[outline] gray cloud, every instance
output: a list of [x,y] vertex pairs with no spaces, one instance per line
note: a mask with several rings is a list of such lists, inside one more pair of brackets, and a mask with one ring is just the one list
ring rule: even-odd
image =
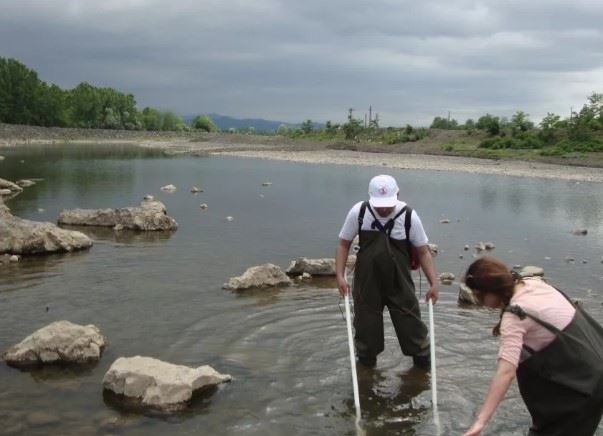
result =
[[134,93],[140,106],[149,105],[186,114],[208,111],[232,115],[294,121],[306,119],[343,121],[348,107],[355,107],[361,115],[371,103],[384,124],[428,124],[434,116],[451,114],[461,121],[488,112],[509,117],[516,110],[525,110],[536,120],[550,111],[566,115],[570,106],[580,107],[592,91],[603,92],[603,3],[598,1],[546,0],[492,2],[483,0],[414,1],[378,0],[369,3],[357,1],[229,0],[178,0],[168,3],[155,0],[107,0],[95,3],[82,0],[35,0],[3,1],[0,19],[0,56],[14,57],[38,71],[42,79],[69,88],[82,81]]

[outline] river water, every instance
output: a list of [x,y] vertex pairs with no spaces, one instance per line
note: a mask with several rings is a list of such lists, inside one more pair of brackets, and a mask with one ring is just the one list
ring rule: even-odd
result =
[[[497,246],[492,253],[509,264],[544,266],[548,279],[582,302],[596,319],[603,322],[603,184],[440,172],[304,164],[225,157],[174,157],[129,146],[55,145],[3,149],[0,176],[6,179],[43,178],[7,204],[16,216],[35,220],[55,222],[61,209],[121,207],[137,205],[145,194],[151,194],[166,204],[168,211],[181,225],[174,234],[142,234],[84,229],[96,242],[88,252],[28,258],[0,270],[0,351],[16,343],[40,327],[59,319],[98,326],[110,343],[97,366],[79,371],[57,368],[22,371],[0,364],[0,434],[193,434],[229,435],[234,433],[280,435],[355,434],[353,397],[343,307],[333,280],[314,281],[286,289],[235,293],[221,289],[222,284],[251,266],[269,262],[285,267],[296,257],[333,257],[339,229],[350,206],[365,197],[369,178],[384,171],[398,178],[402,198],[419,212],[431,242],[438,244],[437,270],[461,276],[475,252],[462,247],[490,240]],[[498,316],[497,312],[457,304],[458,285],[441,286],[441,299],[435,307],[435,318],[440,434],[458,434],[467,428],[480,405],[495,367],[497,340],[489,333]],[[101,380],[111,364],[119,356],[145,355],[188,366],[208,365],[233,376],[233,382],[195,399],[186,413],[167,418],[124,413],[103,399]],[[386,347],[375,370],[358,372],[365,434],[435,435],[438,429],[431,409],[430,377],[412,369],[410,359],[401,355],[390,320],[386,320]],[[529,417],[514,385],[485,434],[525,435]],[[179,190],[166,194],[158,188],[172,182]],[[571,235],[574,228],[588,228],[587,236]],[[189,192],[193,185],[205,190],[196,196]]]

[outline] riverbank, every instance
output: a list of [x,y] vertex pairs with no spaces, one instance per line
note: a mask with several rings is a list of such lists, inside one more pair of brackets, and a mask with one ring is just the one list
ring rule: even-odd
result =
[[272,136],[186,132],[160,132],[49,128],[0,124],[0,147],[24,144],[97,143],[128,143],[150,148],[164,150],[167,154],[219,155],[320,164],[329,164],[418,170],[450,171],[524,177],[531,177],[603,183],[603,168],[596,166],[598,161],[584,157],[565,160],[563,164],[533,160],[503,159],[491,159],[452,155],[447,152],[438,153],[437,143],[426,146],[423,154],[421,146],[415,143],[387,149],[377,144],[347,144],[318,141],[295,140],[277,135]]

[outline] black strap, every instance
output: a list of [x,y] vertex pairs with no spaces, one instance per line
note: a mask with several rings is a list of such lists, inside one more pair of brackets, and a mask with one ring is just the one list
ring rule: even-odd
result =
[[367,202],[369,201],[364,201],[361,206],[358,218],[358,233],[359,235],[362,227],[362,226],[366,209],[369,203]]
[[549,323],[527,312],[521,307],[518,305],[508,305],[504,310],[504,312],[508,312],[513,314],[517,316],[522,320],[523,320],[527,317],[533,320],[551,332],[555,334],[559,333],[561,330]]
[[392,218],[384,225],[380,222],[370,205],[368,205],[369,212],[370,212],[374,219],[373,223],[371,224],[371,228],[374,229],[376,228],[390,237],[395,224],[396,219],[401,216],[401,214],[405,212],[408,206],[405,206]]
[[413,210],[409,205],[405,206],[406,212],[404,227],[405,227],[405,232],[407,243],[410,244],[410,237],[411,219]]

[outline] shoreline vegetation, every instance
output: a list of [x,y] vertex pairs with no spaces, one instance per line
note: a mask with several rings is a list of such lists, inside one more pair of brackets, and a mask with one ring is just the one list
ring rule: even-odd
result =
[[[163,132],[99,129],[81,129],[0,124],[0,156],[3,148],[27,144],[61,144],[65,143],[98,144],[128,144],[162,150],[167,154],[218,155],[308,163],[371,166],[401,169],[447,171],[567,180],[603,183],[603,153],[591,153],[598,156],[577,156],[569,158],[534,156],[516,156],[512,157],[484,156],[459,150],[455,153],[442,149],[442,144],[450,138],[450,131],[440,131],[422,142],[417,140],[411,144],[400,144],[395,147],[386,147],[382,144],[345,141],[312,140],[278,135],[215,133],[183,131],[177,132]],[[453,132],[457,136],[463,133]]]
[[36,72],[15,59],[0,57],[0,146],[25,143],[82,142],[125,142],[163,149],[170,153],[208,153],[320,163],[362,165],[380,165],[388,167],[462,171],[581,180],[601,181],[603,165],[603,93],[592,92],[580,110],[571,112],[567,119],[550,112],[536,125],[524,111],[518,111],[509,118],[489,114],[460,123],[449,115],[445,118],[436,116],[429,127],[384,127],[380,125],[378,113],[372,113],[372,106],[362,122],[350,108],[345,122],[320,124],[308,119],[298,124],[281,124],[276,130],[264,132],[256,131],[253,126],[237,129],[223,125],[221,131],[209,116],[200,113],[186,122],[178,114],[149,107],[139,110],[134,95],[108,87],[99,87],[83,82],[71,89],[64,89],[41,80]]

